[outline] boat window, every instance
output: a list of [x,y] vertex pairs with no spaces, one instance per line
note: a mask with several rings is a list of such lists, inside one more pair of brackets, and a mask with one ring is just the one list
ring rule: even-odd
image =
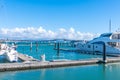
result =
[[96,48],[98,48],[97,45]]
[[120,34],[113,34],[112,37],[112,39],[120,39]]
[[117,42],[108,42],[108,45],[113,46],[111,47],[116,47],[117,46]]
[[89,46],[88,44],[88,48],[91,48],[90,44]]
[[120,34],[118,34],[118,39],[120,39]]

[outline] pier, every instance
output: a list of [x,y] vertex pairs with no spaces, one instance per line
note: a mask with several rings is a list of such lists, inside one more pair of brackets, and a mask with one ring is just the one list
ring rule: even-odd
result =
[[[23,62],[19,63],[1,63],[0,66],[0,70],[1,72],[6,71],[11,71],[22,70],[35,69],[50,68],[59,67],[72,66],[89,65],[102,63],[101,62],[102,59],[100,58],[94,58],[96,59],[82,60],[63,60],[49,61],[41,62],[43,61],[31,61],[27,63]],[[108,58],[106,64],[108,63],[119,62],[120,62],[120,57],[116,58]]]
[[37,61],[37,59],[36,59],[31,56],[25,55],[26,54],[17,53],[19,59],[23,61]]

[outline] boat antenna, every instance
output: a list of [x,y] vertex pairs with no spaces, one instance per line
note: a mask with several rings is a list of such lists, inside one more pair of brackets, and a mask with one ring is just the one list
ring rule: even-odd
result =
[[109,32],[111,32],[111,18],[109,21]]

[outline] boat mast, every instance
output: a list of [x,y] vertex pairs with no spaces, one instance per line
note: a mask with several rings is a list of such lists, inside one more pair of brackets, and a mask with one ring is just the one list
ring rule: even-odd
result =
[[111,18],[109,21],[109,32],[111,32]]

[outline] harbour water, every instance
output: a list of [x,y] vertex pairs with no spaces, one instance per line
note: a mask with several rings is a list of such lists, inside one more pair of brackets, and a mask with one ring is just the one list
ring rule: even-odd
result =
[[[40,55],[45,54],[46,56],[46,60],[59,59],[68,59],[73,60],[84,59],[88,59],[93,58],[100,57],[102,56],[94,55],[82,54],[75,52],[60,51],[59,55],[57,52],[58,51],[54,49],[54,47],[55,49],[54,44],[38,44],[38,47],[36,47],[36,43],[35,45],[34,43],[31,49],[30,46],[20,45],[21,46],[18,45],[17,51],[21,53],[26,54],[33,57],[37,59],[40,59]],[[68,48],[68,46],[63,47],[62,45],[60,48]],[[69,48],[71,48],[70,46]]]
[[120,63],[115,63],[117,64],[109,64],[105,65],[101,64],[102,65],[97,65],[81,66],[67,67],[57,68],[41,69],[32,70],[18,71],[4,72],[0,72],[0,79],[3,80],[22,80],[20,79],[25,80],[120,80]]
[[[82,66],[65,67],[57,68],[41,69],[30,70],[16,71],[4,72],[0,72],[0,80],[32,80],[114,80],[120,80],[120,63],[115,63],[113,64],[101,64]],[[60,51],[59,55],[58,55],[56,50],[54,50],[54,45],[47,45],[39,44],[39,45],[37,48],[34,44],[30,50],[30,46],[26,45],[20,45],[22,44],[18,45],[17,51],[24,54],[31,56],[37,59],[40,59],[40,55],[45,54],[46,56],[46,60],[59,59],[71,59],[69,60],[87,59],[100,57],[102,56],[86,54],[82,53],[70,52]],[[6,60],[4,60],[0,62],[2,62],[2,63]]]

